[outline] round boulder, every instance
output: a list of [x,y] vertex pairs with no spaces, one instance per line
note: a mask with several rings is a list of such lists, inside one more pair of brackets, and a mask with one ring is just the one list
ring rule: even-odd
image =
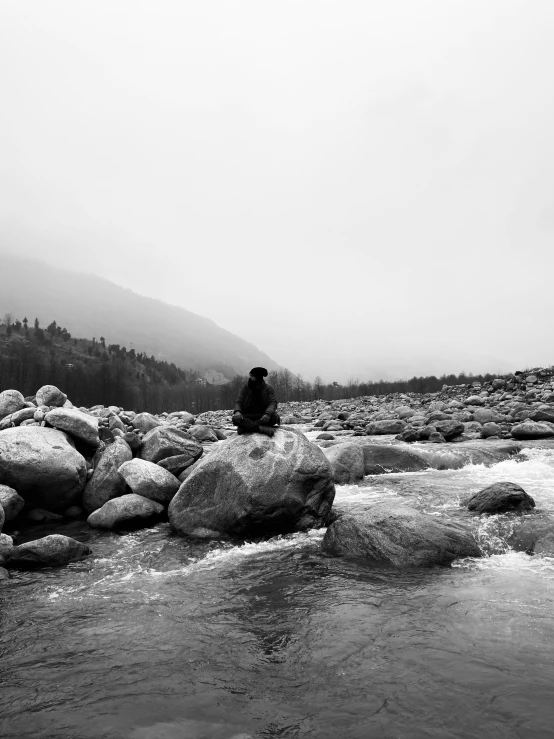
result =
[[466,529],[451,522],[446,523],[409,507],[380,503],[356,515],[344,514],[330,525],[323,540],[322,548],[325,553],[335,556],[351,556],[362,557],[371,561],[387,563],[399,567],[414,566],[427,567],[437,565],[448,565],[455,559],[461,557],[480,557],[481,553],[474,539]]
[[535,505],[533,498],[526,493],[523,488],[516,484],[509,482],[499,482],[493,484],[473,495],[466,501],[468,510],[478,513],[488,513],[493,514],[504,513],[508,511],[515,511],[520,512],[533,509]]
[[14,488],[30,507],[42,507],[55,512],[63,512],[67,507],[79,503],[86,479],[86,461],[69,442],[64,433],[56,429],[37,426],[21,426],[0,431],[0,483]]
[[131,423],[132,427],[143,433],[146,433],[157,427],[162,425],[161,422],[152,415],[146,412],[137,414],[132,420]]
[[168,504],[174,496],[180,485],[178,479],[170,472],[156,464],[136,458],[122,464],[117,472],[130,488],[132,492],[163,504]]
[[326,525],[335,493],[332,469],[322,450],[308,441],[303,434],[279,427],[272,438],[256,433],[236,436],[214,447],[210,454],[198,463],[179,489],[169,506],[169,518],[172,529],[180,534],[200,538],[253,537],[319,528]]
[[58,429],[66,432],[75,438],[95,448],[100,445],[100,440],[98,432],[98,419],[79,410],[59,407],[48,412],[45,417],[45,421],[51,426]]
[[107,501],[102,507],[90,514],[87,521],[91,527],[110,530],[117,529],[130,530],[147,527],[158,521],[163,513],[164,507],[160,504],[143,496],[132,493]]
[[25,400],[23,395],[17,390],[6,390],[0,393],[0,420],[11,414],[24,408],[25,406]]
[[14,547],[12,538],[8,535],[0,533],[0,565],[4,565],[9,557]]
[[205,425],[199,425],[195,426],[191,426],[188,432],[192,437],[198,441],[202,442],[214,442],[218,441],[218,437],[214,430],[210,427]]
[[62,407],[67,399],[67,395],[60,390],[56,386],[50,385],[44,385],[36,392],[36,402],[37,406]]
[[549,438],[554,436],[554,430],[548,425],[544,423],[530,422],[526,422],[513,426],[511,430],[512,437],[519,440],[528,440]]
[[72,538],[58,534],[54,534],[14,547],[7,559],[7,566],[23,569],[64,565],[82,559],[88,555],[91,551],[88,546]]

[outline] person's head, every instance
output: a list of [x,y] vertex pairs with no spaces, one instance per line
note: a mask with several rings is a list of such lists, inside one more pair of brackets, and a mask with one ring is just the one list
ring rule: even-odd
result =
[[255,367],[249,371],[249,376],[248,383],[250,387],[256,387],[264,383],[264,379],[268,374],[267,368],[259,367]]

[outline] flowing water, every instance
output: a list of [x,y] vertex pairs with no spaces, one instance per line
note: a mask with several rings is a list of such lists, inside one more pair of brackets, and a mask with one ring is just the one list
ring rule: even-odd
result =
[[[509,480],[521,484],[536,500],[539,517],[554,513],[554,449],[530,448],[519,457],[488,466],[469,464],[461,468],[369,477],[359,484],[337,487],[336,506],[356,511],[379,499],[394,499],[436,516],[466,519],[488,556],[459,561],[451,568],[397,570],[321,555],[322,530],[238,546],[194,543],[169,535],[168,525],[125,535],[88,530],[84,523],[69,524],[59,531],[88,542],[94,553],[90,559],[62,568],[19,574],[0,588],[0,736],[4,739],[246,739],[250,737],[440,738],[537,739],[554,736],[554,557],[513,552],[507,541],[518,520],[514,516],[472,517],[459,508],[460,500],[494,481]],[[27,538],[45,534],[36,529]]]

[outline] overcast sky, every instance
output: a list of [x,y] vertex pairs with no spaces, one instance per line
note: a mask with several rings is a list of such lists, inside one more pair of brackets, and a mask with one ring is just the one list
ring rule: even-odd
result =
[[107,277],[117,283],[201,314],[250,341],[291,370],[326,380],[466,371],[495,371],[554,363],[553,319],[554,311],[554,2],[547,0],[203,0],[0,0],[0,246]]

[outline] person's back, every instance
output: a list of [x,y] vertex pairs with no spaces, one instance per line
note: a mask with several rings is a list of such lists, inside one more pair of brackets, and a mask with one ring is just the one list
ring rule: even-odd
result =
[[237,426],[237,433],[254,432],[260,432],[272,436],[274,427],[280,424],[280,418],[276,412],[277,400],[273,387],[267,384],[264,380],[268,373],[266,369],[261,367],[255,367],[250,371],[248,381],[241,389],[235,403],[233,418],[233,424]]

